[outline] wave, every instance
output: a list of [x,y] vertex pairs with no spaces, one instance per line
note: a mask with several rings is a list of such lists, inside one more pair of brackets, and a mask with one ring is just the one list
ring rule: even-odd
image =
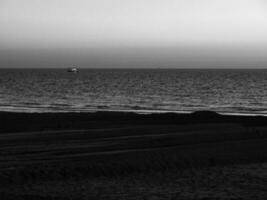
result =
[[196,109],[196,107],[185,107],[181,109],[171,109],[155,108],[147,106],[131,105],[121,105],[123,106],[115,105],[117,106],[111,105],[96,105],[92,106],[88,105],[82,105],[74,106],[69,104],[61,103],[54,103],[47,105],[28,104],[20,105],[16,105],[0,104],[0,110],[10,112],[42,113],[51,112],[95,112],[99,111],[120,112],[133,112],[142,114],[159,113],[190,113],[201,110],[212,111],[225,115],[253,115],[253,116],[257,115],[266,116],[267,114],[267,109],[262,108],[242,107],[220,107],[209,109],[208,107],[199,109]]

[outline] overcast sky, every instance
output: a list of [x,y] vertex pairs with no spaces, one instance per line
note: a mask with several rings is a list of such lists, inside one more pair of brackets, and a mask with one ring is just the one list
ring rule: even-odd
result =
[[60,67],[75,64],[84,67],[107,66],[132,67],[186,67],[242,67],[267,66],[267,0],[262,0],[0,0],[0,67],[52,67]]

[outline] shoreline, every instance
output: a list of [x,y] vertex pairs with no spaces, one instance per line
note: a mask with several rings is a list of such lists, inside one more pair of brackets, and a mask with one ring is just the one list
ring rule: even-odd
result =
[[50,113],[48,114],[67,113],[90,113],[107,112],[126,113],[147,114],[164,114],[168,113],[175,114],[191,114],[197,112],[212,112],[217,113],[221,115],[242,116],[262,116],[266,117],[267,113],[257,112],[259,113],[253,112],[236,112],[224,111],[204,110],[206,109],[200,110],[165,110],[157,109],[159,110],[145,109],[94,109],[74,110],[76,109],[70,110],[59,110],[61,109],[55,110],[45,110],[47,111],[41,110],[29,110],[25,109],[17,110],[8,110],[2,109],[4,110],[0,110],[0,113],[18,113],[35,114]]
[[147,124],[151,125],[162,124],[181,124],[179,125],[188,124],[223,123],[240,123],[246,126],[265,126],[267,123],[267,117],[259,115],[247,115],[221,114],[211,111],[198,111],[190,113],[176,113],[172,112],[162,113],[149,113],[143,114],[132,112],[103,111],[93,112],[58,112],[36,113],[14,112],[6,112],[0,111],[0,121],[2,122],[0,125],[0,133],[7,132],[36,131],[41,130],[84,129],[95,127],[108,127],[114,125],[120,126],[120,124],[129,125]]

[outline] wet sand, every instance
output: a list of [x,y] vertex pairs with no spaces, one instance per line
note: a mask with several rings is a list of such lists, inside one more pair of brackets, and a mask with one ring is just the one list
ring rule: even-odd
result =
[[131,113],[109,112],[87,113],[44,113],[40,114],[14,113],[0,112],[0,179],[1,186],[0,193],[2,199],[154,199],[246,199],[267,197],[267,134],[267,118],[254,116],[232,116],[222,115],[212,112],[203,111],[190,114],[148,114],[144,115]]

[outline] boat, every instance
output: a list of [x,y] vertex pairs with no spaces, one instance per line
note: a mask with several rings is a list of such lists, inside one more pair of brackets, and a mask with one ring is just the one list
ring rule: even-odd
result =
[[78,71],[78,69],[74,67],[75,68],[70,68],[66,71],[68,72],[77,73]]

